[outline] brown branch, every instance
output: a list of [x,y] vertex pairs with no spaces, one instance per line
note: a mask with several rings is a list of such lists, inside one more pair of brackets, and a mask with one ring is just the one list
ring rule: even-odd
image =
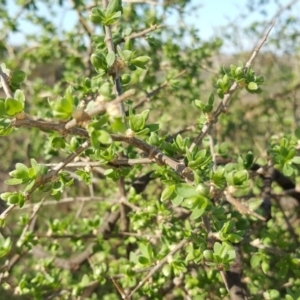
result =
[[259,174],[259,170],[262,170],[263,183],[262,192],[262,198],[263,200],[260,206],[264,212],[265,217],[267,221],[271,219],[271,205],[272,207],[271,200],[272,184],[274,176],[275,171],[273,166],[269,163],[267,167],[265,168],[261,168],[257,171]]
[[229,270],[224,272],[224,275],[227,287],[230,297],[231,300],[246,300],[247,298],[247,293],[245,285],[243,284],[241,279],[242,277],[243,270],[242,265],[242,260],[240,250],[240,246],[235,244],[234,248],[236,255],[236,256],[234,260],[231,264]]
[[241,214],[251,215],[256,218],[263,221],[266,221],[266,219],[260,215],[256,213],[243,204],[232,196],[228,189],[226,189],[224,190],[224,194],[225,196],[227,201],[233,205]]
[[11,125],[18,128],[19,127],[30,127],[37,128],[41,130],[50,131],[56,131],[60,133],[60,134],[64,136],[68,134],[75,135],[87,138],[89,138],[89,134],[88,133],[85,129],[76,127],[77,128],[72,128],[66,129],[66,127],[64,123],[57,123],[49,121],[39,120],[35,120],[29,116],[25,116],[25,117],[20,119],[16,118],[11,121]]
[[128,36],[124,38],[124,41],[131,40],[129,39],[134,39],[142,37],[148,34],[149,33],[161,28],[165,26],[163,25],[151,25],[150,27],[139,32],[133,33]]
[[[120,75],[120,71],[115,61],[113,68],[114,69],[111,75],[114,82],[116,92],[119,97],[121,96],[123,92],[122,89],[122,85]],[[107,48],[109,52],[113,52],[116,53],[115,45],[114,45],[112,33],[111,26],[106,25],[104,26],[105,36],[105,41],[104,39]],[[124,124],[128,127],[127,124],[125,117],[126,117],[124,102],[120,102],[119,108],[120,110],[120,115],[122,116]],[[102,0],[102,5],[105,10],[108,5],[109,1],[107,0]]]
[[117,141],[124,142],[142,150],[147,154],[149,159],[153,159],[159,164],[161,164],[166,165],[170,167],[183,178],[190,183],[192,183],[194,179],[194,176],[192,170],[184,165],[183,163],[179,162],[176,161],[171,158],[170,158],[163,153],[157,148],[150,145],[141,140],[134,137],[132,137],[128,135],[127,136],[119,135],[112,134],[111,136],[114,141]]
[[4,91],[6,96],[10,98],[13,98],[13,96],[12,92],[8,83],[8,79],[7,75],[3,72],[2,68],[0,66],[0,80]]
[[78,120],[75,118],[64,125],[66,129],[71,129],[71,128],[76,126],[78,123],[89,120],[92,117],[107,110],[108,105],[114,105],[120,103],[121,103],[131,96],[135,93],[135,90],[131,89],[120,95],[114,100],[106,104],[97,105],[97,106],[89,110],[84,112],[84,116]]

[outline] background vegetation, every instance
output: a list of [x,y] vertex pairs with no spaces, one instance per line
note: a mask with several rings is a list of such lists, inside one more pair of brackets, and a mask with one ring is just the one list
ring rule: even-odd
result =
[[[300,299],[299,202],[299,119],[299,1],[245,1],[239,16],[234,16],[208,40],[202,40],[196,28],[186,21],[197,8],[201,13],[201,3],[180,0],[172,1],[92,1],[9,1],[1,0],[0,4],[1,32],[0,38],[1,80],[0,118],[1,184],[0,223],[0,299],[296,299]],[[56,12],[66,9],[76,13],[79,21],[71,31],[53,21]],[[24,21],[38,29],[35,35],[23,31]],[[270,6],[278,8],[274,15],[269,14]],[[23,43],[14,43],[13,38],[22,37]],[[11,14],[12,3],[18,9],[16,14]]]

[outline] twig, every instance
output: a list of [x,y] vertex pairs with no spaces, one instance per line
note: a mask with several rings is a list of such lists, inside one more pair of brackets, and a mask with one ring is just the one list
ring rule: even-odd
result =
[[17,243],[17,244],[21,245],[22,244],[26,233],[30,228],[31,225],[36,217],[38,212],[42,206],[45,200],[45,198],[43,198],[38,204],[34,206],[32,214],[30,217],[29,221],[23,229],[23,230],[19,239]]
[[[263,179],[262,196],[263,200],[260,206],[263,209],[266,220],[267,221],[271,219],[271,206],[272,206],[271,202],[271,198],[272,184],[274,176],[274,167],[272,166],[270,160],[267,167],[266,165],[266,168],[260,168],[263,170],[262,173]],[[256,171],[259,172],[259,171],[260,170]]]
[[[25,2],[20,9],[11,20],[10,22],[12,22],[16,20],[21,16],[24,11],[26,6],[32,2],[34,0],[30,0],[26,2]],[[3,32],[1,38],[0,36],[0,41],[2,41],[6,38],[10,31],[8,30],[7,30]]]
[[8,79],[7,75],[3,72],[2,68],[0,66],[0,78],[3,89],[7,97],[12,98],[13,98],[13,95],[8,83]]
[[[98,105],[92,109],[89,110],[82,113],[82,115],[78,118],[77,119],[75,118],[67,123],[66,122],[65,128],[68,129],[69,129],[76,126],[79,123],[84,122],[90,119],[91,117],[103,112],[105,112],[107,109],[107,105],[103,104],[102,105]],[[127,91],[121,95],[117,95],[119,96],[114,100],[110,102],[109,101],[109,105],[114,105],[120,103],[121,103],[128,98],[132,96],[135,92],[136,91],[132,89]]]
[[[139,3],[143,3],[153,5],[159,5],[158,1],[152,0],[123,0],[124,3],[134,3],[138,4]],[[96,3],[94,3],[89,5],[85,8],[88,10],[98,6]]]
[[169,166],[170,167],[182,177],[190,183],[192,183],[194,179],[194,175],[191,169],[187,167],[182,163],[174,160],[170,158],[163,153],[157,148],[150,145],[141,140],[138,139],[134,137],[129,136],[117,135],[113,134],[112,136],[111,134],[112,139],[115,141],[125,142],[138,148],[142,150],[147,154],[149,159],[154,159],[157,163]]
[[[117,158],[110,162],[109,161],[109,165],[120,167],[118,166],[133,166],[139,164],[139,165],[144,164],[152,164],[154,161],[148,158],[126,159],[128,158]],[[71,168],[84,167],[88,166],[92,168],[95,167],[99,167],[100,163],[98,162],[73,162],[75,163],[71,163],[66,167]],[[45,164],[45,166],[52,167],[56,166],[58,164],[52,163],[50,164]]]
[[[223,100],[221,102],[218,106],[216,110],[213,114],[211,120],[208,120],[204,125],[200,133],[196,138],[192,144],[190,148],[190,151],[201,142],[204,137],[211,129],[216,122],[217,122],[218,118],[227,106],[232,95],[236,90],[238,87],[238,83],[234,82],[228,91],[224,96]],[[246,62],[245,66],[245,70],[246,72],[249,68],[254,59],[263,45],[266,41],[275,23],[274,21],[259,44],[254,49],[248,61]]]
[[[145,97],[140,100],[133,106],[134,108],[135,109],[139,107],[145,103],[145,102],[149,101],[151,97],[155,95],[162,89],[168,86],[170,82],[166,81],[160,85],[156,88],[150,92],[146,94],[146,97]],[[183,70],[173,78],[171,79],[176,79],[184,75],[187,71],[185,70]]]
[[174,256],[174,254],[184,247],[188,241],[187,239],[183,239],[182,241],[175,246],[173,248],[168,255],[165,256],[161,261],[157,262],[156,266],[152,268],[148,274],[144,277],[132,291],[128,297],[124,298],[129,300],[134,294],[136,292],[150,279],[153,275],[165,265],[168,261],[170,259]]
[[284,210],[281,205],[279,200],[277,199],[275,199],[276,202],[279,208],[283,215],[283,217],[287,226],[289,232],[294,241],[295,245],[297,245],[298,248],[299,246],[299,235],[298,235],[293,227],[290,222]]
[[211,153],[213,164],[213,171],[216,172],[217,164],[216,155],[214,149],[214,143],[213,136],[210,134],[208,135],[209,139],[210,153]]
[[261,240],[257,238],[257,239],[254,240],[250,242],[250,246],[251,245],[256,248],[264,250],[267,252],[280,256],[280,258],[281,258],[286,255],[287,255],[287,253],[279,249],[262,244]]
[[260,215],[251,210],[246,206],[241,203],[236,199],[225,189],[224,194],[226,198],[226,200],[230,203],[235,206],[238,211],[243,214],[251,215],[260,220],[265,221],[266,221],[266,219]]
[[[114,66],[114,70],[111,75],[114,82],[116,92],[119,97],[122,95],[122,85],[119,70],[115,61],[113,68]],[[114,44],[112,35],[111,26],[106,25],[104,26],[105,36],[105,41],[108,51],[116,53],[115,45]],[[124,103],[121,101],[119,106],[120,110],[120,113],[123,119],[124,124],[128,127],[126,121],[126,116]],[[102,5],[105,10],[109,2],[108,0],[102,0]]]
[[[36,182],[32,188],[26,193],[26,199],[28,200],[31,194],[40,186],[45,184],[57,176],[60,171],[69,163],[72,161],[90,146],[90,142],[89,141],[85,141],[81,146],[76,149],[76,151],[69,155],[63,162],[59,163],[56,167],[46,174],[40,177]],[[0,215],[0,219],[6,219],[6,218],[8,214],[16,205],[15,204],[10,206]]]
[[165,26],[163,25],[154,25],[150,26],[150,27],[139,32],[130,34],[130,35],[125,37],[124,40],[124,41],[132,39],[134,39],[142,37],[148,34],[149,33],[161,28]]

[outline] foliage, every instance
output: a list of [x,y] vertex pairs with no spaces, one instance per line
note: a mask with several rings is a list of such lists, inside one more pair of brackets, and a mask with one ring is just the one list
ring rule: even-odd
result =
[[[6,1],[0,2],[2,29],[0,52],[5,59],[0,68],[1,86],[4,92],[0,99],[0,128],[2,155],[2,187],[0,211],[0,259],[2,263],[0,268],[1,294],[10,299],[115,299],[229,299],[245,299],[244,293],[249,293],[253,299],[299,299],[300,282],[299,221],[298,215],[300,194],[295,188],[299,178],[299,110],[296,91],[299,87],[297,70],[289,68],[281,39],[284,28],[290,28],[287,40],[296,50],[298,43],[292,15],[286,16],[286,7],[279,8],[280,24],[265,45],[272,26],[265,29],[266,22],[251,23],[250,27],[237,29],[245,36],[262,38],[252,53],[240,51],[228,59],[225,65],[218,66],[215,58],[222,55],[222,43],[236,42],[230,28],[206,41],[200,39],[196,29],[178,23],[176,28],[165,26],[166,16],[176,13],[182,21],[195,9],[190,1],[163,1],[160,8],[145,1],[136,4],[113,0],[92,4],[87,1],[70,1],[79,21],[71,31],[60,27],[50,18],[67,7],[65,1],[30,1],[14,2],[20,10],[15,17],[11,17]],[[39,27],[39,34],[25,33],[26,44],[11,46],[10,34],[21,32],[22,19]],[[255,1],[263,12],[269,1]],[[47,7],[47,13],[41,13],[40,5]],[[280,44],[280,52],[271,48]],[[254,8],[250,0],[249,11]]]

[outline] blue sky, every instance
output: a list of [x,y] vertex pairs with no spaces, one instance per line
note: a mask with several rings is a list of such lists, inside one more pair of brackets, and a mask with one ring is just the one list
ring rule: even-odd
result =
[[[220,27],[228,24],[230,20],[236,20],[237,16],[244,12],[247,13],[246,5],[248,1],[244,0],[193,0],[191,5],[198,6],[198,9],[193,10],[193,14],[188,17],[185,21],[188,24],[192,24],[199,30],[199,34],[202,39],[207,40],[217,32],[217,33],[221,34]],[[59,9],[53,17],[51,17],[52,21],[62,28],[71,30],[77,20],[77,14],[67,9]],[[257,11],[238,20],[241,24],[241,26],[245,26],[255,19],[262,19],[262,15]],[[23,21],[21,24],[22,31],[27,33],[38,34],[38,30],[28,23]],[[14,44],[20,44],[25,42],[22,34],[15,34],[10,36],[10,41]],[[270,16],[274,14],[278,8],[273,4],[268,4],[268,15]],[[12,16],[18,11],[11,1],[9,5],[9,12]],[[175,16],[171,16],[168,22],[170,26],[175,25]],[[47,14],[47,12],[43,4],[39,4],[40,12]],[[288,1],[282,0],[283,4]],[[66,3],[70,3],[67,0]]]

